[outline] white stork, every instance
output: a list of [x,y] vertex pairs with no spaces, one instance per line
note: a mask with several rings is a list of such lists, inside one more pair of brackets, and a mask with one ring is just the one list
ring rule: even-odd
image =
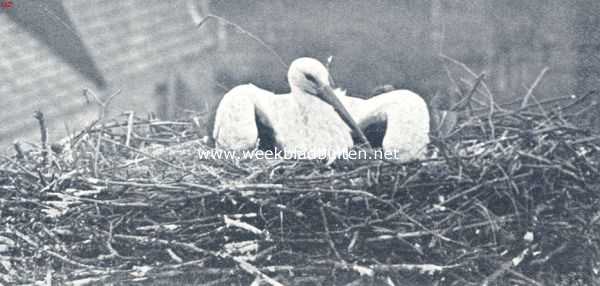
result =
[[[422,158],[426,146],[429,142],[429,114],[425,102],[419,95],[407,90],[397,90],[381,94],[368,100],[347,96],[344,90],[332,89],[329,72],[323,64],[312,58],[299,58],[292,62],[287,75],[291,90],[290,94],[275,94],[250,84],[237,86],[225,94],[217,109],[213,131],[213,136],[217,148],[233,150],[253,149],[259,145],[263,147],[275,147],[285,152],[315,158],[324,155],[330,159],[348,151],[354,144],[354,140],[364,143],[368,140],[362,131],[374,124],[384,124],[381,142],[372,145],[379,145],[387,152],[395,152],[397,159],[403,162]],[[262,138],[270,134],[271,140]]]

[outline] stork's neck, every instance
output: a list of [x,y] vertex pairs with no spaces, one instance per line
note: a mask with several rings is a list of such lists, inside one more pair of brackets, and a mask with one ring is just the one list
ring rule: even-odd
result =
[[312,113],[312,114],[320,112],[320,111],[332,109],[330,105],[325,102],[317,97],[317,96],[310,93],[304,91],[292,90],[292,96],[297,104],[299,109],[306,112],[307,114]]

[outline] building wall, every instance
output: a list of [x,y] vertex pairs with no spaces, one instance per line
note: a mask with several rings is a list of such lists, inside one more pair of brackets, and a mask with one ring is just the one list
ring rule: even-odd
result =
[[[349,0],[321,1],[317,0],[293,1],[284,0],[274,1],[257,0],[242,6],[234,1],[215,1],[211,4],[214,11],[262,38],[288,62],[300,56],[312,56],[324,60],[331,55],[335,58],[333,71],[341,84],[355,94],[366,94],[379,85],[392,83],[396,86],[410,88],[428,96],[450,85],[438,54],[442,52],[468,65],[476,73],[485,72],[488,85],[494,90],[500,101],[522,95],[525,87],[530,85],[545,66],[549,66],[550,70],[539,88],[540,95],[551,94],[555,96],[572,92],[575,84],[574,74],[575,54],[572,49],[574,38],[572,20],[575,12],[573,1],[462,0],[458,1],[442,0],[375,0],[371,1]],[[260,72],[252,74],[237,70],[237,76],[224,77],[246,82],[269,77],[273,82],[262,81],[265,86],[285,90],[282,71],[274,57],[242,33],[229,29],[229,54],[239,55],[237,62],[262,67]],[[455,65],[449,65],[455,77],[473,80],[463,70]],[[225,73],[236,74],[234,69]],[[263,50],[259,54],[253,50]]]
[[[106,91],[95,91],[104,98],[117,90],[122,90],[112,104],[112,114],[127,110],[142,112],[155,111],[160,103],[154,92],[155,84],[175,73],[184,73],[191,69],[187,63],[202,55],[214,43],[210,31],[197,29],[192,21],[185,1],[132,0],[112,1],[92,0],[88,1],[66,0],[63,3],[76,27],[75,33],[79,33],[107,80],[109,85]],[[48,119],[50,138],[55,140],[64,136],[66,129],[77,130],[98,116],[98,106],[85,99],[82,93],[83,88],[94,88],[93,84],[87,81],[23,29],[15,24],[5,15],[0,15],[0,32],[3,36],[0,40],[0,69],[3,75],[0,81],[0,145],[9,143],[16,138],[36,139],[37,127],[32,115],[35,110],[42,110]],[[49,12],[48,17],[54,17]]]

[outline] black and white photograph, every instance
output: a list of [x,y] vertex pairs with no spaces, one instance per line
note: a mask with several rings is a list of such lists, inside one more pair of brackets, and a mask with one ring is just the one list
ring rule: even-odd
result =
[[455,286],[600,286],[600,0],[185,0],[0,0],[0,285],[58,286],[111,285],[242,285],[257,286],[308,285]]

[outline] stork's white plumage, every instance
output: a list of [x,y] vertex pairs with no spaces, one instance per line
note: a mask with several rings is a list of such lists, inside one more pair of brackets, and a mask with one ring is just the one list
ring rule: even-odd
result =
[[386,122],[382,145],[385,151],[396,151],[399,160],[408,161],[421,158],[429,141],[429,116],[425,102],[415,93],[405,90],[388,92],[367,100],[346,96],[344,91],[330,88],[329,73],[323,64],[313,58],[299,58],[292,63],[288,72],[288,80],[292,91],[288,94],[275,94],[250,84],[236,86],[224,96],[217,109],[213,132],[213,137],[218,148],[239,150],[256,148],[260,132],[259,127],[266,127],[272,130],[272,135],[275,146],[287,153],[301,155],[307,157],[335,157],[347,151],[354,145],[351,133],[360,134],[359,139],[365,139],[361,129],[378,122]]
[[385,130],[380,131],[384,132],[381,146],[385,152],[394,152],[394,159],[405,162],[417,159],[422,159],[425,153],[427,144],[429,143],[430,119],[428,108],[424,100],[417,94],[409,90],[394,90],[376,96],[369,99],[364,99],[342,95],[338,95],[341,101],[358,124],[361,129],[364,130],[371,125],[385,122]]

